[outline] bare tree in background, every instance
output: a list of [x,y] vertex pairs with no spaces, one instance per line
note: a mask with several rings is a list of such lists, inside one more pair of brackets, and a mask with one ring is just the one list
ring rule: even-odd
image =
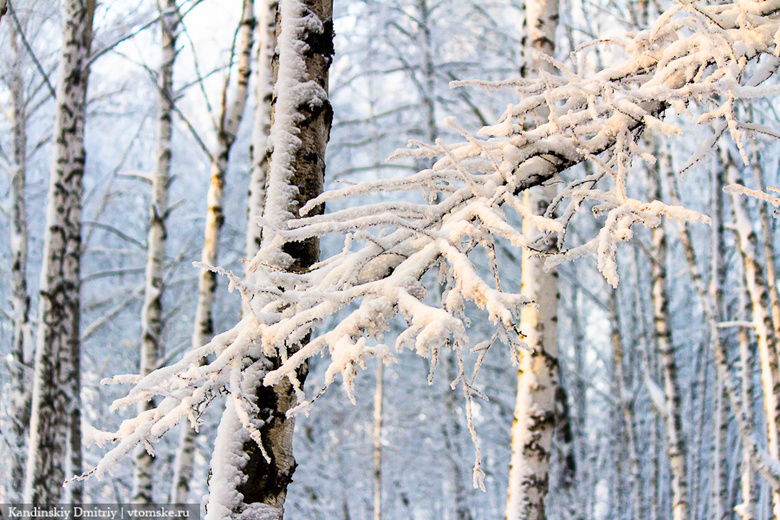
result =
[[[171,144],[173,133],[172,119],[174,106],[173,73],[176,54],[176,41],[179,28],[180,16],[175,0],[161,0],[158,4],[161,35],[161,61],[158,78],[157,140],[151,180],[152,184],[150,208],[150,219],[147,243],[146,276],[141,320],[142,336],[140,374],[148,374],[156,367],[164,347],[162,343],[163,321],[164,266],[167,235],[166,223],[169,211],[168,197],[171,165]],[[131,497],[134,503],[151,503],[153,499],[153,455],[146,446],[139,446],[136,451]],[[139,403],[139,413],[153,406],[153,401]]]
[[[10,490],[21,495],[24,485],[26,442],[29,431],[33,353],[30,316],[30,297],[27,286],[28,241],[27,214],[25,195],[27,164],[27,100],[25,96],[23,71],[24,57],[17,26],[12,22],[8,27],[12,53],[12,68],[9,75],[10,105],[12,132],[11,162],[8,166],[11,176],[11,253],[12,309],[13,327],[10,371],[12,380],[10,409],[12,441]],[[0,11],[5,12],[5,2]]]
[[[254,10],[254,0],[243,0],[239,30],[239,42],[237,50],[238,70],[235,90],[232,100],[228,100],[230,75],[226,78],[221,97],[221,109],[217,130],[217,146],[212,156],[209,188],[207,196],[207,210],[201,262],[208,266],[217,266],[220,237],[224,221],[224,190],[230,152],[243,117],[248,94],[248,87],[251,70],[251,58],[256,22]],[[198,294],[192,342],[193,349],[204,344],[214,335],[213,310],[216,288],[216,274],[209,269],[201,268],[198,285]],[[193,417],[190,427],[183,426],[175,462],[171,503],[186,503],[188,499],[193,467],[195,444],[195,430],[198,421]]]

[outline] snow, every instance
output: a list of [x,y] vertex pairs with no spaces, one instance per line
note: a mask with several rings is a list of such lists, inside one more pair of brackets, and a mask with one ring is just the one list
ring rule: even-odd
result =
[[291,260],[273,242],[273,237],[276,232],[287,228],[287,222],[295,216],[297,191],[290,183],[293,174],[292,165],[296,153],[301,145],[297,128],[304,115],[297,110],[303,104],[314,106],[327,102],[327,93],[313,80],[309,80],[304,60],[301,51],[304,44],[302,36],[306,30],[322,32],[322,22],[312,13],[307,13],[303,4],[296,0],[284,0],[279,6],[282,25],[278,40],[279,66],[274,92],[276,98],[275,119],[269,138],[269,145],[273,150],[271,155],[264,218],[267,223],[263,231],[264,243],[272,242],[265,254],[272,265],[287,266]]
[[212,483],[209,488],[209,494],[207,500],[207,511],[205,520],[226,520],[232,518],[242,502],[243,497],[237,489],[243,483],[245,478],[241,471],[248,460],[248,456],[244,452],[243,445],[249,438],[248,432],[243,428],[236,412],[236,397],[230,396],[218,428],[217,440],[215,444],[210,466],[212,473]]

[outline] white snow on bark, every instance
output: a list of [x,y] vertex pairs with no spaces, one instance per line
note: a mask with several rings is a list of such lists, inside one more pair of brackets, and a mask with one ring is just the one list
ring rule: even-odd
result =
[[296,154],[302,143],[298,136],[298,127],[304,115],[297,110],[300,105],[309,104],[313,107],[327,102],[327,92],[314,80],[308,78],[308,72],[300,48],[305,44],[301,37],[308,30],[320,34],[323,30],[322,23],[313,13],[307,13],[301,2],[288,0],[280,3],[280,16],[283,26],[278,38],[279,68],[273,93],[276,97],[275,118],[270,133],[268,146],[272,148],[263,221],[265,225],[263,231],[264,243],[261,254],[267,263],[282,268],[288,267],[291,262],[289,255],[283,253],[279,247],[280,241],[274,241],[278,230],[287,230],[288,221],[294,218],[297,207],[296,199],[297,191],[290,181],[294,172],[292,166]]

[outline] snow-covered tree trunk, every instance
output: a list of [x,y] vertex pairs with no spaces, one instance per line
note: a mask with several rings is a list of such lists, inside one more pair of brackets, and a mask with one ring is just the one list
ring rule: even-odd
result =
[[[261,228],[258,222],[263,210],[269,162],[267,151],[271,122],[271,102],[273,94],[273,80],[272,59],[276,45],[276,15],[278,8],[278,0],[260,0],[258,19],[258,47],[256,67],[256,104],[254,112],[251,152],[251,161],[250,184],[248,194],[248,212],[247,235],[245,255],[247,260],[252,259],[260,248],[261,240]],[[248,261],[245,266],[248,270]]]
[[61,495],[70,416],[79,404],[79,396],[72,393],[78,389],[78,369],[79,341],[81,226],[82,181],[85,162],[84,138],[85,106],[88,72],[88,62],[95,5],[95,0],[66,0],[64,4],[62,52],[56,92],[56,116],[53,134],[52,167],[50,177],[40,288],[40,300],[32,400],[32,405],[24,497],[26,503],[56,503]]
[[[248,94],[248,87],[251,71],[251,58],[256,22],[254,10],[254,0],[243,0],[239,41],[237,52],[238,68],[235,94],[232,101],[228,104],[229,74],[226,79],[222,94],[221,110],[217,130],[217,145],[212,157],[209,189],[207,195],[207,209],[201,263],[210,266],[217,265],[220,236],[224,220],[223,210],[225,181],[230,153],[243,117]],[[192,339],[192,347],[197,348],[207,343],[214,334],[213,309],[216,287],[216,273],[202,267],[199,276],[197,304]],[[195,444],[195,425],[183,425],[174,465],[173,487],[171,493],[171,503],[184,503],[188,501],[190,485],[193,471]]]
[[[521,352],[515,408],[511,436],[511,453],[506,516],[507,520],[541,520],[545,518],[545,500],[548,489],[548,471],[555,417],[555,403],[558,364],[557,333],[558,287],[557,274],[543,269],[543,259],[524,249],[522,259],[522,295],[538,302],[538,306],[526,306],[521,309],[520,326],[533,353]],[[523,35],[523,49],[528,53],[537,52],[553,56],[555,44],[555,33],[558,23],[558,0],[528,0],[525,5],[524,23],[527,31]],[[555,185],[525,191],[522,203],[534,214],[544,214],[555,194]],[[539,70],[552,70],[548,62],[534,55],[527,63],[533,67],[534,74]],[[536,237],[539,233],[529,219],[524,218],[521,232],[528,237]],[[540,247],[555,250],[556,244],[548,243]]]
[[[672,481],[672,516],[674,520],[686,520],[688,516],[688,494],[687,490],[686,447],[682,428],[681,405],[681,396],[677,375],[678,371],[669,323],[666,263],[666,235],[664,226],[660,225],[652,229],[652,294],[655,338],[661,364],[665,405],[663,416],[666,428],[667,451]],[[662,199],[660,173],[655,171],[650,173],[651,190],[649,196],[652,201]]]
[[[164,265],[167,234],[166,223],[168,215],[168,195],[170,178],[173,105],[175,94],[173,88],[173,72],[176,55],[176,40],[180,18],[175,0],[161,0],[159,4],[161,36],[161,61],[158,78],[158,102],[156,147],[154,161],[154,169],[151,176],[152,186],[150,206],[150,219],[147,242],[144,299],[141,316],[142,338],[140,364],[140,374],[146,375],[155,369],[162,352],[164,272]],[[143,445],[136,448],[132,490],[131,495],[133,503],[153,503],[153,457]],[[154,406],[152,400],[138,403],[138,414]]]
[[[774,330],[769,307],[768,292],[764,281],[763,270],[756,257],[757,245],[757,238],[739,195],[732,193],[730,198],[735,224],[736,241],[745,275],[747,290],[751,302],[752,320],[755,331],[761,367],[761,378],[764,396],[764,407],[766,418],[768,452],[776,460],[780,460],[780,441],[778,434],[780,423],[780,384],[778,372],[778,360],[776,355]],[[728,152],[723,152],[723,161],[729,184],[737,184],[739,180],[737,168]],[[772,491],[772,506],[774,519],[780,518],[780,492]]]
[[10,249],[11,255],[11,302],[13,325],[10,372],[11,380],[10,410],[12,442],[10,488],[12,493],[18,493],[20,498],[24,483],[26,444],[29,428],[31,397],[30,387],[33,357],[30,316],[30,298],[27,286],[28,233],[25,196],[26,176],[27,133],[26,126],[27,115],[22,68],[22,56],[19,49],[18,36],[15,24],[9,24],[10,40],[14,58],[9,80],[11,121],[12,125],[11,150],[11,221]]
[[[328,73],[333,53],[332,0],[280,0],[277,21],[278,52],[274,57],[273,66],[275,82],[270,140],[271,156],[264,216],[263,241],[272,252],[277,268],[296,273],[306,272],[319,256],[319,242],[316,237],[296,242],[284,240],[276,231],[289,229],[288,220],[300,217],[299,208],[322,192],[325,166],[325,150],[330,132],[332,111],[328,98]],[[213,458],[207,520],[219,520],[239,515],[274,520],[283,518],[287,490],[296,465],[292,451],[293,417],[286,414],[297,402],[296,390],[306,377],[307,364],[296,369],[294,382],[287,377],[272,386],[263,386],[262,377],[266,372],[278,368],[298,345],[286,345],[286,352],[262,356],[243,372],[240,389],[251,408],[231,396],[220,424]]]

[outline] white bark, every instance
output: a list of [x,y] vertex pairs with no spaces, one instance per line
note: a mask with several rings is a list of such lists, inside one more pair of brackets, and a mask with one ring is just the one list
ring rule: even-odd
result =
[[[170,180],[173,103],[175,94],[173,88],[173,72],[176,53],[176,40],[180,18],[175,0],[160,0],[161,58],[158,81],[157,139],[152,176],[152,187],[150,207],[150,220],[147,242],[147,257],[145,275],[144,301],[141,314],[142,338],[140,365],[140,374],[144,376],[154,370],[163,351],[162,339],[163,329],[163,294],[164,290],[163,275],[167,234],[166,223],[168,215],[168,193]],[[148,504],[153,502],[153,457],[144,446],[137,446],[131,495],[133,503]],[[138,402],[138,414],[154,407],[154,401]]]
[[[772,320],[774,329],[775,338],[780,337],[780,295],[778,294],[776,270],[775,267],[775,255],[773,235],[769,216],[766,205],[759,203],[757,206],[762,237],[766,272],[766,281],[771,307]],[[754,158],[752,167],[756,189],[762,191],[766,191],[763,180],[763,173],[758,156]],[[776,344],[776,348],[780,349],[780,344]],[[778,350],[778,354],[780,357],[780,350]]]
[[720,377],[716,377],[715,397],[713,407],[713,442],[712,455],[713,459],[711,483],[712,493],[712,520],[724,520],[729,517],[728,498],[728,450],[727,439],[729,421],[727,404],[723,382]]
[[373,516],[374,520],[381,520],[382,502],[382,418],[383,396],[383,360],[377,360],[376,375],[376,381],[374,397],[374,404],[373,417],[374,421],[373,436],[373,458],[374,462],[373,503]]
[[79,404],[79,396],[73,393],[78,387],[78,373],[73,374],[79,354],[79,298],[80,280],[82,180],[85,162],[84,139],[85,104],[87,85],[87,68],[95,4],[94,0],[68,0],[64,2],[62,58],[57,85],[53,151],[44,239],[43,266],[41,273],[39,315],[32,400],[32,406],[24,498],[26,503],[56,503],[61,497],[69,418]]
[[[686,520],[688,516],[687,468],[686,463],[686,444],[683,436],[681,412],[681,396],[677,376],[677,366],[669,323],[666,265],[666,235],[663,225],[652,229],[653,254],[652,259],[652,272],[653,286],[652,293],[655,339],[661,362],[665,403],[663,418],[666,426],[667,451],[672,481],[672,516],[674,520]],[[661,200],[660,172],[651,172],[651,183],[655,186],[650,195],[650,200]]]
[[[773,487],[777,487],[780,482],[780,478],[770,454],[759,447],[752,422],[752,371],[747,370],[751,360],[747,331],[740,329],[740,351],[742,371],[741,390],[731,376],[728,357],[720,337],[721,330],[718,326],[722,312],[721,292],[719,284],[712,284],[708,293],[699,269],[690,234],[686,227],[681,225],[679,229],[679,235],[692,279],[702,305],[704,315],[709,325],[710,341],[717,369],[718,377],[723,381],[724,389],[737,423],[742,444],[743,458],[743,499],[745,519],[752,517],[755,506],[755,482],[751,471],[756,468]],[[713,273],[721,273],[714,275],[713,280],[723,279],[723,264],[717,251],[724,251],[722,240],[723,216],[722,202],[716,202],[712,211],[713,243]],[[680,203],[672,170],[667,168],[672,203],[678,205]],[[720,200],[722,183],[720,175],[714,181],[714,198]],[[747,315],[750,315],[750,302],[746,301],[743,308],[747,308]]]
[[30,298],[27,287],[27,270],[28,240],[26,206],[25,198],[27,139],[26,123],[27,119],[22,69],[23,63],[17,40],[18,36],[15,24],[10,24],[10,40],[14,55],[13,67],[10,73],[9,87],[10,93],[12,130],[11,149],[12,163],[10,196],[11,202],[11,224],[10,237],[12,297],[11,302],[13,325],[10,372],[11,380],[10,410],[12,442],[10,486],[11,492],[21,494],[24,484],[26,442],[29,431],[33,353],[30,317]]
[[[522,263],[522,294],[538,302],[538,307],[526,306],[521,309],[520,329],[527,335],[525,341],[535,352],[521,354],[512,435],[512,447],[506,516],[507,520],[526,518],[533,519],[545,519],[544,503],[548,487],[548,470],[555,415],[555,391],[557,383],[557,305],[558,297],[557,280],[554,273],[545,272],[541,264],[541,259],[534,257],[531,252],[524,251]],[[551,189],[544,188],[545,193],[527,194],[523,202],[536,211],[545,210],[552,196]],[[532,236],[534,231],[527,219],[523,224],[523,233],[527,236]]]
[[[260,248],[261,238],[261,228],[257,220],[262,214],[265,198],[265,190],[268,173],[268,140],[271,124],[271,102],[273,94],[273,80],[272,59],[276,45],[276,13],[279,5],[277,0],[260,0],[258,20],[258,48],[256,68],[256,103],[252,136],[250,184],[248,195],[248,215],[246,249],[245,256],[247,261],[251,260]],[[249,268],[248,261],[245,269]]]
[[[738,194],[731,193],[732,210],[735,221],[735,230],[737,237],[737,245],[744,270],[748,293],[751,301],[752,320],[755,330],[761,366],[761,377],[764,394],[764,407],[765,411],[769,454],[776,460],[780,460],[780,440],[777,435],[780,424],[780,386],[773,325],[770,314],[768,297],[762,269],[756,258],[757,240],[749,219]],[[729,184],[734,184],[738,182],[737,168],[727,152],[723,156]],[[772,494],[772,502],[773,518],[780,519],[780,493],[776,488]]]
[[[758,496],[758,491],[754,474],[749,445],[743,441],[742,446],[741,473],[740,487],[743,501],[736,508],[742,520],[754,520],[756,513],[756,504]],[[749,331],[744,327],[739,328],[739,344],[741,387],[741,397],[745,407],[749,407],[746,413],[749,417],[753,416],[752,404],[754,399],[753,378],[753,354],[751,347]],[[744,274],[739,287],[739,301],[742,320],[747,320],[751,313],[750,304],[745,291]]]
[[[725,519],[729,513],[728,500],[728,451],[727,441],[729,417],[728,412],[726,385],[720,373],[716,372],[715,377],[716,384],[713,416],[713,458],[711,484],[712,494],[712,519],[717,520]],[[724,177],[720,174],[715,174],[712,180],[712,232],[711,247],[712,253],[709,294],[715,314],[721,318],[725,313],[723,302],[723,285],[726,278],[726,267],[723,257],[726,251],[724,239],[723,198],[722,189]]]
[[[209,189],[207,195],[207,211],[204,234],[204,244],[201,256],[201,263],[211,266],[217,266],[220,235],[224,220],[223,208],[225,180],[230,152],[243,117],[248,94],[248,85],[251,72],[251,53],[254,42],[254,33],[256,22],[254,11],[254,0],[244,0],[240,25],[240,39],[237,51],[238,61],[238,75],[233,100],[228,104],[228,95],[229,80],[225,83],[222,95],[222,105],[217,132],[217,146],[212,160]],[[201,269],[199,276],[197,303],[192,341],[192,348],[194,349],[206,344],[214,334],[213,315],[213,308],[216,289],[216,273],[206,269]],[[192,477],[194,458],[194,440],[195,430],[191,426],[183,425],[174,467],[174,483],[171,494],[171,503],[187,503],[189,495],[189,484]]]
[[[533,349],[533,353],[521,352],[516,401],[511,436],[511,453],[506,516],[507,520],[525,519],[540,520],[545,518],[545,500],[548,489],[548,471],[554,424],[558,366],[557,329],[558,286],[556,273],[543,269],[543,260],[524,249],[522,260],[522,294],[538,303],[538,307],[525,305],[521,310],[520,329],[527,335],[526,343]],[[553,56],[558,16],[558,0],[529,0],[526,5],[524,50]],[[522,202],[533,214],[544,214],[556,192],[554,185],[526,191]],[[539,234],[529,219],[523,219],[522,233],[529,238]],[[535,56],[531,62],[536,70],[552,70],[547,62]],[[544,248],[555,249],[555,244],[547,244]]]
[[641,518],[642,507],[641,472],[639,464],[636,442],[635,421],[633,406],[626,393],[627,381],[624,367],[625,361],[624,348],[620,328],[620,319],[618,311],[618,297],[617,290],[612,290],[608,302],[612,327],[611,336],[613,351],[613,376],[619,416],[618,421],[622,423],[629,460],[631,489],[631,505],[634,518]]

